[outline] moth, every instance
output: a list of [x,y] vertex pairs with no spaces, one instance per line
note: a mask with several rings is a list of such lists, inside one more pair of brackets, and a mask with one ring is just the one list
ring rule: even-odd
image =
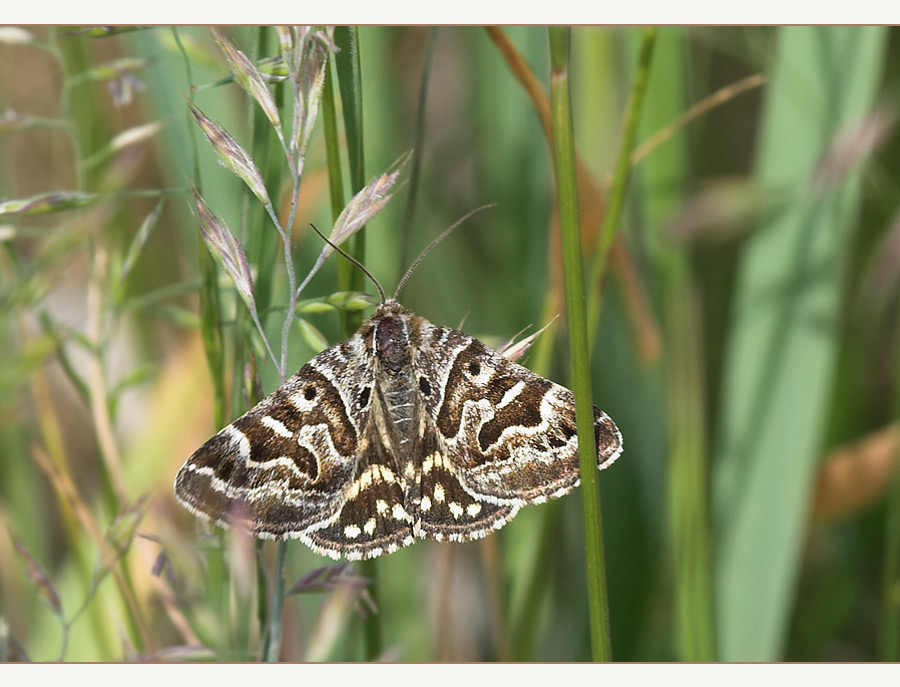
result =
[[[522,506],[564,496],[580,483],[573,392],[507,359],[462,331],[434,325],[406,309],[375,282],[383,299],[373,316],[350,338],[316,355],[272,394],[212,437],[189,458],[175,477],[175,496],[188,510],[219,525],[243,527],[262,539],[298,538],[320,555],[367,560],[412,544],[417,538],[458,542],[479,539],[507,524]],[[593,408],[598,469],[608,468],[622,452],[622,436],[606,413]]]

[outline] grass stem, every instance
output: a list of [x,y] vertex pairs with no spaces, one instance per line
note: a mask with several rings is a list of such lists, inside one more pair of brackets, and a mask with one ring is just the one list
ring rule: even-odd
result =
[[[362,108],[362,84],[357,27],[335,27],[335,42],[341,50],[335,58],[342,101],[352,194],[359,192],[365,184]],[[377,611],[367,615],[364,622],[367,658],[372,661],[382,653],[381,621]],[[378,595],[378,570],[376,560],[370,559],[360,563],[361,575],[372,580],[369,590],[374,607],[380,611]],[[344,337],[349,337],[361,325],[361,313],[345,310],[340,312]],[[352,242],[348,251],[359,262],[365,264],[365,228],[363,227],[348,241]],[[349,274],[349,281],[339,283],[339,289],[361,291],[363,287],[363,274],[358,270],[352,270]]]
[[278,540],[275,567],[275,573],[272,583],[267,621],[268,627],[265,657],[265,662],[278,662],[280,657],[282,644],[282,628],[285,591],[285,577],[284,573],[287,544],[286,540]]
[[592,306],[589,310],[590,321],[589,334],[593,337],[599,322],[601,284],[608,262],[608,255],[618,232],[631,170],[631,157],[641,117],[651,66],[657,31],[655,27],[647,27],[644,32],[637,66],[632,83],[631,91],[624,118],[624,122],[612,185],[608,194],[603,224],[593,258],[590,264],[589,294],[593,294]]
[[[882,614],[879,641],[880,660],[887,662],[895,662],[900,660],[900,467],[900,455],[895,451],[893,472],[887,499],[884,556],[882,571]],[[900,417],[900,355],[896,355],[894,363],[894,412],[895,418]],[[900,336],[900,324],[896,335]]]
[[563,257],[567,320],[572,361],[572,386],[575,396],[585,542],[592,657],[596,662],[612,660],[602,532],[602,521],[597,474],[593,408],[581,244],[575,169],[575,158],[568,73],[570,28],[550,27],[549,32],[551,63],[550,85],[555,165]]

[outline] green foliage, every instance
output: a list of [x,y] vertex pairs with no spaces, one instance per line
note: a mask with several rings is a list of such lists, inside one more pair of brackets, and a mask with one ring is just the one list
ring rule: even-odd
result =
[[[898,403],[898,173],[893,62],[899,33],[887,28],[556,29],[571,38],[571,52],[552,52],[546,28],[340,28],[333,35],[262,28],[33,29],[0,31],[0,49],[17,70],[3,74],[12,108],[0,117],[0,298],[5,316],[0,327],[0,561],[0,658],[50,660],[584,660],[605,655],[595,640],[603,603],[587,590],[608,587],[608,634],[615,660],[873,660],[898,657],[900,537]],[[568,301],[586,304],[588,349],[570,351],[562,319],[542,333],[523,362],[560,382],[575,377],[623,431],[625,454],[597,478],[602,502],[604,576],[583,537],[581,494],[524,510],[502,532],[466,545],[423,542],[368,564],[333,564],[296,543],[257,542],[201,524],[173,501],[170,484],[177,469],[198,443],[271,390],[319,349],[351,333],[373,301],[369,281],[308,228],[311,222],[365,264],[389,294],[420,250],[458,218],[490,202],[498,206],[477,214],[428,256],[402,292],[403,303],[431,321],[463,328],[498,348],[530,324],[536,330],[566,310],[563,283],[580,279],[573,264],[581,247],[587,297]],[[571,112],[550,109],[551,85],[571,93]],[[564,267],[557,223],[569,241]],[[572,149],[566,148],[566,118],[573,122]],[[601,529],[588,507],[588,530]]]
[[828,392],[833,383],[848,260],[861,199],[860,151],[839,150],[842,135],[863,125],[864,117],[875,108],[886,36],[884,29],[848,28],[834,29],[786,28],[778,32],[776,49],[780,59],[772,75],[762,120],[756,178],[760,187],[788,196],[780,210],[762,222],[744,245],[735,289],[734,314],[726,350],[715,511],[718,525],[717,582],[722,659],[776,661],[781,654],[804,541],[815,471],[827,436]]

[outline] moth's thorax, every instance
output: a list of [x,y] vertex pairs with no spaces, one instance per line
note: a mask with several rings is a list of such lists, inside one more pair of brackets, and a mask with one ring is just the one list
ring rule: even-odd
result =
[[404,308],[396,300],[390,299],[383,303],[369,321],[372,328],[371,337],[371,350],[379,376],[386,376],[392,378],[402,378],[410,375],[413,351],[418,335],[417,318]]
[[395,316],[388,316],[376,323],[374,335],[374,353],[379,365],[383,372],[390,376],[401,376],[404,372],[408,373],[411,361],[411,353],[407,323],[403,318]]

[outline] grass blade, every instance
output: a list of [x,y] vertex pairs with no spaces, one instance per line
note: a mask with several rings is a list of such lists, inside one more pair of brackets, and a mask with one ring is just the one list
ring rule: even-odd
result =
[[[715,637],[712,591],[705,400],[704,347],[697,309],[699,302],[688,244],[672,241],[664,230],[685,200],[685,181],[690,175],[687,143],[683,134],[659,148],[645,164],[636,165],[634,152],[630,152],[639,199],[638,203],[649,227],[656,228],[649,247],[657,259],[661,279],[664,340],[664,380],[666,397],[667,471],[669,547],[672,565],[673,605],[676,655],[683,661],[715,661]],[[652,77],[649,83],[641,132],[679,132],[677,125],[685,120],[685,113],[697,112],[697,105],[687,108],[685,86],[687,82],[686,37],[681,29],[667,29],[659,31]],[[641,48],[635,40],[635,53]],[[647,140],[661,140],[658,135]]]
[[596,452],[586,309],[584,295],[584,282],[579,225],[575,159],[568,74],[570,28],[551,27],[549,31],[551,62],[550,88],[556,175],[565,280],[566,309],[572,360],[572,387],[575,394],[583,509],[592,657],[596,661],[611,661],[611,654],[600,504],[596,462]]
[[[341,49],[335,58],[343,109],[351,187],[354,194],[362,190],[365,184],[362,108],[362,84],[357,27],[336,27],[334,34],[335,43]],[[365,620],[366,655],[369,660],[373,660],[382,653],[381,619],[377,613],[370,613]],[[364,285],[363,274],[347,265],[339,275],[339,291],[361,291]],[[374,581],[369,590],[374,604],[378,608],[378,572],[376,560],[370,559],[361,563],[362,575]],[[365,227],[361,227],[352,240],[348,252],[360,263],[365,264]],[[341,319],[343,334],[348,337],[360,326],[362,319],[360,312],[341,311]]]
[[[351,191],[355,195],[365,186],[365,172],[363,138],[362,103],[362,83],[358,39],[358,29],[354,27],[336,27],[334,34],[335,43],[340,49],[335,58],[344,119]],[[358,271],[349,267],[341,268],[339,290],[363,290],[363,275]],[[364,226],[351,241],[348,252],[361,263],[365,264],[365,230]],[[361,316],[357,313],[343,313],[341,319],[344,336],[348,337],[361,325]]]
[[882,28],[846,27],[788,27],[779,29],[776,62],[763,118],[757,172],[759,185],[772,191],[792,191],[783,211],[765,221],[749,239],[737,277],[733,324],[725,360],[718,466],[714,495],[718,520],[717,603],[721,659],[775,661],[781,657],[803,543],[810,489],[826,426],[829,394],[839,339],[837,325],[846,257],[850,253],[854,217],[861,197],[858,173],[834,189],[817,188],[811,183],[821,158],[841,129],[859,120],[870,108],[879,77],[886,31]]
[[[894,450],[894,470],[887,498],[887,512],[885,517],[884,550],[884,558],[882,570],[882,613],[879,636],[880,646],[880,660],[887,662],[900,660],[900,469],[896,469],[900,462],[900,451]],[[896,358],[894,377],[894,418],[900,417],[900,354]],[[892,232],[896,234],[897,228],[900,228],[900,215],[895,220]]]

